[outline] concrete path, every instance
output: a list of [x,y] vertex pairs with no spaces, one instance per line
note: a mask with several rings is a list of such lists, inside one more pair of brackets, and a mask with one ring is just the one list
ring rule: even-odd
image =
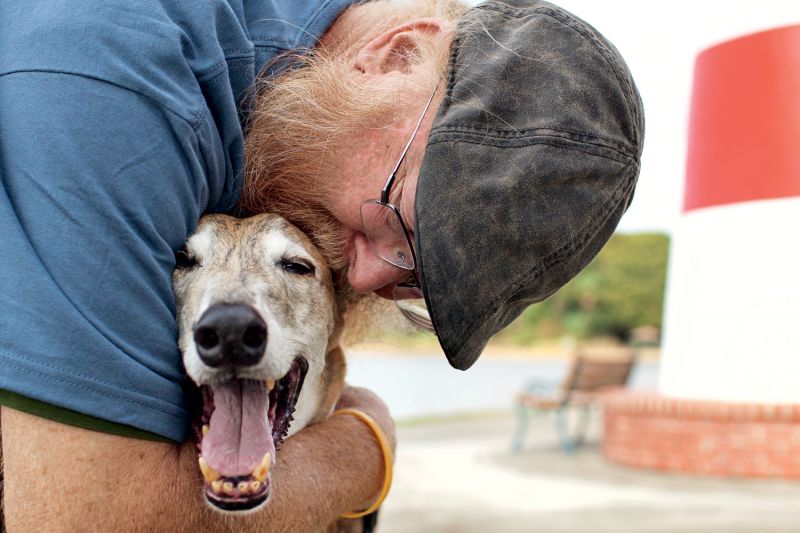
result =
[[599,425],[594,423],[588,444],[573,456],[565,456],[558,447],[552,420],[544,419],[532,427],[526,449],[516,456],[510,453],[509,445],[515,422],[511,414],[465,420],[402,426],[398,428],[399,447],[393,489],[381,513],[381,533],[454,532],[687,533],[800,532],[800,482],[752,480],[728,480],[632,470],[607,463],[599,452]]

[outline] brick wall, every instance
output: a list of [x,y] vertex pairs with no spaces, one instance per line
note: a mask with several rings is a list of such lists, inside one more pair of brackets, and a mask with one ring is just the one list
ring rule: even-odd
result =
[[773,477],[800,478],[800,405],[734,404],[730,403],[670,398],[654,393],[620,391],[609,393],[604,399],[604,420],[603,453],[609,461],[634,467],[722,476]]

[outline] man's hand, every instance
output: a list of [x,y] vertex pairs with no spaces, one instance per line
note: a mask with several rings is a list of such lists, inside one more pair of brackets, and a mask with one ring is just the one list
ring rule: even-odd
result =
[[[134,439],[90,431],[53,422],[4,407],[2,411],[2,439],[5,476],[5,518],[8,531],[36,531],[44,526],[53,531],[313,531],[322,530],[342,513],[358,509],[375,496],[382,481],[383,459],[370,428],[352,416],[338,416],[305,429],[285,442],[280,451],[273,472],[273,492],[269,503],[262,511],[241,517],[224,516],[207,508],[201,493],[202,482],[194,444],[175,445]],[[377,420],[393,443],[394,425],[385,406],[375,395],[364,389],[346,388],[343,400],[347,406],[361,409]]]

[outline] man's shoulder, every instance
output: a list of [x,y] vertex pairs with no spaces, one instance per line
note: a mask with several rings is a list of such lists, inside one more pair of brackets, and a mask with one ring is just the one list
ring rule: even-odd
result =
[[139,93],[162,103],[165,95],[175,104],[193,106],[202,97],[197,80],[225,70],[226,53],[252,53],[252,47],[240,14],[223,0],[208,0],[185,2],[178,0],[141,0],[134,2],[120,2],[112,0],[87,0],[79,2],[50,2],[34,6],[22,0],[9,0],[0,6],[0,19],[15,21],[4,30],[0,43],[0,75],[18,72],[57,72],[102,80]]

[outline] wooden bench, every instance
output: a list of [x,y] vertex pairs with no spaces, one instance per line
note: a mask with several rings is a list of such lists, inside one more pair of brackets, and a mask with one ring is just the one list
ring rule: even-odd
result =
[[512,443],[512,451],[517,452],[522,449],[529,424],[529,419],[540,414],[555,413],[556,427],[561,447],[567,453],[572,453],[583,444],[590,419],[592,405],[596,403],[600,395],[606,390],[626,386],[636,359],[636,354],[634,349],[617,349],[612,352],[591,353],[585,350],[579,350],[573,358],[560,387],[554,387],[552,382],[546,383],[536,379],[529,381],[516,397],[516,409],[518,417],[518,424]]

